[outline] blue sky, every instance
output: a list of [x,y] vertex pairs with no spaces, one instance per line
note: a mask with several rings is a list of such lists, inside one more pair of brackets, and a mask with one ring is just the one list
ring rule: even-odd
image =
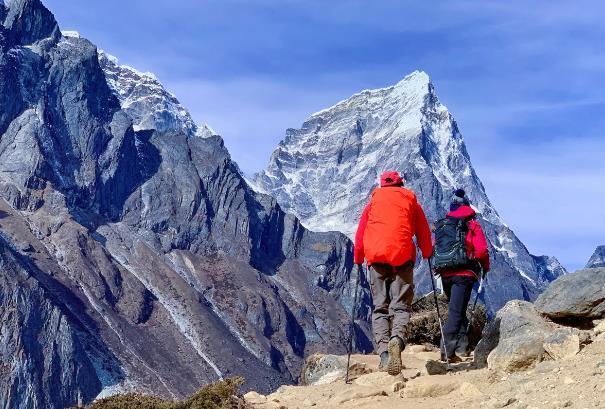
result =
[[45,0],[64,30],[76,30],[127,65],[153,72],[187,106],[198,122],[206,122],[222,135],[235,160],[249,174],[262,168],[287,127],[298,127],[307,116],[362,89],[392,85],[417,68],[430,74],[441,100],[457,118],[475,167],[497,209],[533,253],[556,255],[569,270],[583,266],[598,243],[605,244],[605,44],[604,3],[600,1],[438,1],[428,2],[393,0],[371,1],[223,0],[137,0],[119,1]]

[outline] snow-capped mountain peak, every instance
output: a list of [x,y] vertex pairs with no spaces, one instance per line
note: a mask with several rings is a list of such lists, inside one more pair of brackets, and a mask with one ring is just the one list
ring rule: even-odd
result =
[[256,175],[255,184],[258,189],[274,196],[282,207],[298,216],[307,228],[317,231],[340,231],[353,238],[359,218],[372,190],[377,187],[378,176],[385,170],[398,170],[405,176],[407,186],[417,193],[431,223],[445,216],[453,190],[464,187],[483,220],[493,251],[501,270],[516,277],[511,290],[492,294],[494,310],[511,298],[534,298],[551,278],[565,271],[550,258],[534,258],[501,219],[491,203],[480,180],[473,169],[463,138],[453,117],[437,96],[431,80],[425,72],[415,71],[393,86],[357,93],[329,108],[311,115],[299,129],[289,129],[273,154],[266,170]]
[[[193,136],[198,132],[198,127],[187,110],[172,93],[168,92],[153,73],[144,73],[126,65],[120,65],[117,58],[99,50],[99,61],[107,79],[108,84],[120,102],[121,106],[133,120],[134,131],[147,130],[168,131],[172,130],[180,132],[185,130],[188,135]],[[208,131],[202,130],[202,134]]]

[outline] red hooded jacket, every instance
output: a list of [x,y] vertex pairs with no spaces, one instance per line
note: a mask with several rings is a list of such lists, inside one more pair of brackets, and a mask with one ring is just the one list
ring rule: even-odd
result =
[[[457,210],[449,212],[446,216],[468,220],[468,232],[466,238],[466,244],[467,254],[470,259],[479,261],[484,272],[488,272],[490,268],[490,264],[487,241],[481,226],[475,219],[476,213],[470,206],[462,205]],[[461,276],[474,277],[478,276],[471,270],[456,270],[454,271],[447,271],[440,273],[444,277]]]
[[395,186],[384,186],[373,191],[370,202],[366,207],[361,217],[355,239],[354,262],[361,265],[366,258],[369,265],[376,263],[400,266],[407,262],[416,260],[416,246],[413,240],[414,235],[425,259],[432,255],[432,243],[430,229],[424,213],[414,193],[406,188]]

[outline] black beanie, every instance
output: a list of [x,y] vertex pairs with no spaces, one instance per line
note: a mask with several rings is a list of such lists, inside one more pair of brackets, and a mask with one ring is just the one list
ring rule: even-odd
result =
[[463,189],[457,189],[454,193],[451,204],[457,206],[465,205],[469,206],[470,205],[470,201],[468,197]]

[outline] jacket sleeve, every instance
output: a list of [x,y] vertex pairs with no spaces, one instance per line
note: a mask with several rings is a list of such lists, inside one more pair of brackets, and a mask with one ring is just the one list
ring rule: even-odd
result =
[[472,251],[471,258],[478,260],[482,267],[485,273],[490,270],[490,264],[488,248],[487,241],[482,228],[480,224],[476,220],[472,220],[469,224],[469,232],[471,235],[471,239]]
[[370,202],[365,208],[360,219],[357,231],[355,236],[354,255],[354,264],[363,264],[365,256],[364,251],[363,239],[365,230],[367,224],[369,212],[371,206]]
[[430,228],[424,212],[420,205],[416,200],[416,208],[414,220],[415,224],[415,234],[417,241],[419,247],[422,253],[423,258],[427,259],[431,257],[433,253],[432,237]]

